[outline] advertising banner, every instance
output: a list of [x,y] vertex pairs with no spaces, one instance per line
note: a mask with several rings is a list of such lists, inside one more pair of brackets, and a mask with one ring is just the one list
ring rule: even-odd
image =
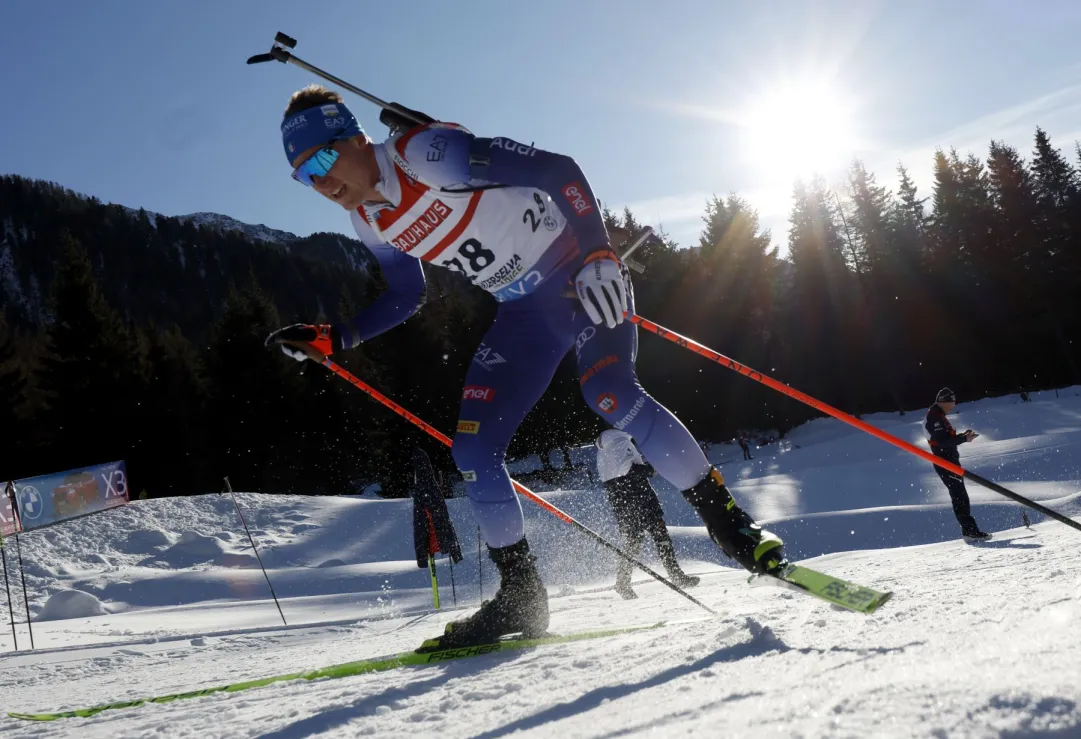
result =
[[0,536],[10,536],[16,532],[15,521],[11,506],[11,502],[7,492],[7,483],[1,483],[0,497],[3,497],[0,501]]
[[[126,504],[130,500],[124,461],[106,464],[15,481],[14,488],[23,531],[50,525],[65,520]],[[10,502],[6,510],[0,508],[4,516],[10,516]]]

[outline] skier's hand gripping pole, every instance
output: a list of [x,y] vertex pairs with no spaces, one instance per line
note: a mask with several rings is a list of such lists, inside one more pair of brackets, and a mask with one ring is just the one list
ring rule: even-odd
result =
[[1076,530],[1081,531],[1081,524],[1059,513],[961,467],[871,425],[715,351],[689,338],[667,329],[638,315],[630,315],[628,319],[642,328],[753,380],[816,409],[959,476],[969,479],[984,487],[1037,511]]
[[[712,615],[719,615],[715,611],[666,578],[557,507],[516,481],[511,479],[515,491],[566,523],[584,533],[601,545],[708,612]],[[311,360],[318,362],[337,375],[448,447],[453,445],[452,439],[357,377],[307,343],[301,348]]]

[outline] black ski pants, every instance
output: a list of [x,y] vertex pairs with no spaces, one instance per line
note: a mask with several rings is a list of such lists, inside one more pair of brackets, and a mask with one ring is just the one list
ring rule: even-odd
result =
[[978,527],[974,518],[971,514],[970,501],[963,478],[951,472],[936,465],[935,470],[946,486],[950,494],[953,508],[957,520],[961,527],[963,536],[978,533]]

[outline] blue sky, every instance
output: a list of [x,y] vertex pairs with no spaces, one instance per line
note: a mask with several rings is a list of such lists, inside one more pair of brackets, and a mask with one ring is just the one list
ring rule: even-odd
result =
[[[501,135],[571,154],[581,163],[601,200],[617,208],[629,204],[644,221],[663,226],[684,244],[695,242],[706,197],[736,191],[758,208],[776,243],[784,243],[793,172],[767,165],[796,150],[814,153],[815,163],[832,182],[855,155],[892,187],[897,161],[905,162],[921,186],[929,187],[932,149],[951,145],[983,155],[991,138],[1004,139],[1029,154],[1035,125],[1043,125],[1058,146],[1071,153],[1081,130],[1081,2],[1000,0],[901,3],[695,0],[660,2],[581,0],[538,2],[300,2],[231,0],[50,2],[6,0],[0,4],[1,89],[7,101],[0,119],[0,172],[50,180],[100,199],[174,215],[208,210],[298,233],[350,230],[346,213],[290,180],[277,129],[289,93],[315,79],[296,67],[274,64],[246,67],[247,56],[266,51],[278,29],[298,38],[297,55],[380,96],[465,125],[479,135]],[[823,90],[819,112],[785,111],[785,96],[812,87]],[[373,139],[385,137],[375,108],[357,99],[350,104]],[[832,122],[819,142],[806,122],[819,118]]]

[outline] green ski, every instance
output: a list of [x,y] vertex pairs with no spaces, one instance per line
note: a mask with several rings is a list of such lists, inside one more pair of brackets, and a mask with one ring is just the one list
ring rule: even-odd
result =
[[138,706],[150,703],[165,703],[204,696],[219,692],[236,692],[286,681],[299,680],[333,679],[395,669],[400,667],[429,665],[495,653],[528,649],[548,645],[570,643],[660,628],[670,621],[649,624],[561,635],[551,635],[535,638],[511,638],[492,643],[423,653],[407,652],[387,657],[355,661],[305,672],[287,674],[180,693],[113,703],[88,708],[48,713],[30,713],[8,712],[9,717],[26,720],[45,721],[76,717],[91,717],[104,711]]
[[772,584],[798,592],[802,592],[846,609],[867,614],[872,613],[892,596],[892,592],[876,590],[831,576],[797,564],[788,564],[776,575],[767,575],[750,578],[753,584]]

